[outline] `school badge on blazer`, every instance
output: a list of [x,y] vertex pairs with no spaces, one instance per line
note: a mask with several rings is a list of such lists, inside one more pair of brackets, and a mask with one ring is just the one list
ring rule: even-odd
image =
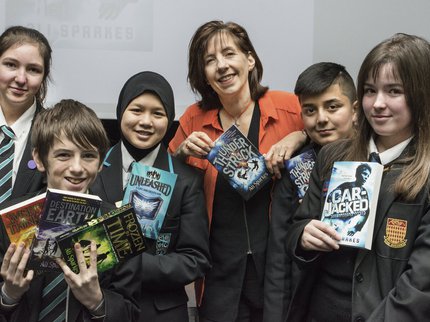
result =
[[165,255],[167,252],[171,239],[171,233],[159,233],[156,243],[156,255]]
[[405,247],[407,243],[407,239],[405,239],[407,231],[407,221],[399,219],[391,218],[387,218],[386,230],[386,234],[384,237],[384,243],[392,248],[401,248]]

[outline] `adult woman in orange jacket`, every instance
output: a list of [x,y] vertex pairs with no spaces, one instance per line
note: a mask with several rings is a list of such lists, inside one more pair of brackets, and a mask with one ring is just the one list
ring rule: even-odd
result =
[[[269,217],[271,183],[265,186],[246,202],[216,171],[205,158],[213,143],[222,133],[235,124],[266,157],[268,167],[278,176],[285,158],[289,157],[298,142],[305,139],[300,131],[303,128],[298,100],[293,94],[277,91],[270,91],[260,84],[263,70],[261,62],[245,30],[237,24],[218,21],[211,21],[198,28],[191,41],[189,49],[189,69],[188,76],[192,89],[200,94],[203,99],[189,107],[179,121],[180,125],[169,146],[170,150],[189,164],[204,171],[204,185],[209,217],[211,225],[210,240],[213,267],[207,275],[200,313],[202,321],[260,321],[262,317],[263,294],[262,290]],[[294,137],[293,144],[288,140],[283,138],[293,131],[299,131]]]

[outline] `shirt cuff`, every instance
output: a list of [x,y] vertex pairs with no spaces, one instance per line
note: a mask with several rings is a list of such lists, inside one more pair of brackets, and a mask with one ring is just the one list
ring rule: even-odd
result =
[[1,288],[0,304],[1,306],[2,307],[7,310],[7,309],[11,309],[15,307],[19,304],[19,300],[11,298],[5,291],[4,288],[4,283]]
[[103,298],[99,305],[94,309],[88,312],[92,315],[91,319],[99,319],[104,318],[106,314],[105,309],[105,302],[104,298]]

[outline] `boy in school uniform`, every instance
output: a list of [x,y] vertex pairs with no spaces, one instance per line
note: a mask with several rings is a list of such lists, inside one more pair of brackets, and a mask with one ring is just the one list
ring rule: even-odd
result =
[[[80,273],[75,275],[63,261],[58,260],[63,273],[47,273],[36,276],[32,270],[24,272],[31,252],[21,244],[10,244],[3,225],[1,223],[0,241],[1,281],[0,313],[12,321],[81,321],[97,319],[107,321],[132,320],[137,309],[128,298],[127,292],[128,286],[117,283],[117,290],[102,288],[100,280],[106,281],[110,279],[111,272],[99,279],[97,271],[97,247],[94,241],[90,244],[90,264],[87,268],[81,244],[76,243],[75,247]],[[103,160],[109,147],[109,142],[102,124],[93,111],[84,105],[74,100],[63,100],[52,108],[41,112],[34,122],[32,134],[33,157],[38,170],[46,174],[47,187],[57,189],[86,193],[100,171]],[[105,212],[115,207],[104,203],[101,210]],[[16,203],[24,199],[12,203]]]
[[[298,97],[301,107],[301,114],[305,130],[311,142],[302,148],[297,154],[313,149],[317,155],[321,147],[336,140],[350,138],[354,133],[354,124],[356,120],[357,96],[353,80],[343,65],[329,62],[322,62],[311,65],[299,75],[295,88],[295,93]],[[264,321],[277,322],[285,321],[291,296],[297,279],[298,272],[292,264],[292,260],[287,255],[285,245],[287,232],[292,222],[293,215],[300,204],[297,192],[297,188],[286,172],[274,187],[271,214],[271,222],[267,256],[264,295]]]

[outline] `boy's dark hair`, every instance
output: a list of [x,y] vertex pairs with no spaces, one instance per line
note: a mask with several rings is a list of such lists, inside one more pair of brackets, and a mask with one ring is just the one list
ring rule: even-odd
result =
[[85,105],[77,101],[69,99],[62,100],[51,108],[41,111],[35,118],[31,134],[31,143],[34,150],[36,150],[44,166],[47,167],[46,161],[50,150],[53,146],[56,139],[60,140],[63,135],[79,147],[84,149],[88,149],[94,147],[98,150],[100,157],[102,163],[109,147],[109,141],[104,128],[101,122],[93,110],[89,108]]
[[300,101],[305,98],[322,94],[328,88],[333,85],[338,84],[343,94],[348,97],[351,103],[354,103],[357,99],[357,95],[353,79],[343,66],[339,64],[328,62],[320,62],[310,66],[301,73],[298,77],[294,91]]

